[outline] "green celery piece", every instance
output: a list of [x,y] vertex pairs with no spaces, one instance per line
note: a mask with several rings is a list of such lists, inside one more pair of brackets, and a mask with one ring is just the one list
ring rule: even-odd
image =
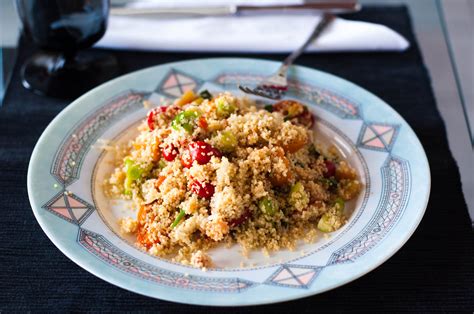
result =
[[272,216],[275,214],[276,210],[274,202],[273,203],[272,199],[265,197],[260,200],[258,205],[260,209],[264,214]]
[[130,177],[126,177],[125,181],[124,182],[124,194],[127,195],[131,196],[132,195],[132,191],[131,191],[133,180],[130,179]]
[[303,202],[307,203],[309,202],[309,198],[304,188],[303,184],[299,181],[293,185],[290,190],[289,199],[289,203],[294,206],[299,200],[303,200]]
[[228,152],[233,151],[237,145],[237,140],[235,136],[232,132],[228,131],[224,131],[221,133],[221,137],[219,142],[221,150]]
[[134,181],[140,178],[142,173],[143,173],[143,170],[139,167],[135,165],[133,165],[127,169],[127,178],[129,178]]
[[180,112],[173,120],[171,124],[172,128],[178,131],[182,129],[189,133],[192,133],[194,126],[194,122],[196,118],[200,116],[199,112],[195,110],[185,110],[187,111]]
[[334,231],[334,229],[332,225],[330,224],[331,216],[329,213],[324,213],[326,214],[323,214],[318,223],[317,228],[321,231],[326,233]]
[[345,201],[341,198],[337,198],[335,201],[336,208],[337,212],[338,213],[342,215],[345,207]]
[[217,108],[217,115],[221,117],[227,117],[231,115],[231,114],[237,110],[236,106],[230,103],[229,103],[223,99],[219,99],[216,106]]
[[131,195],[131,190],[133,182],[141,177],[144,171],[144,170],[137,165],[135,163],[132,159],[128,158],[127,157],[124,161],[126,169],[126,176],[124,184],[124,193],[127,195]]
[[134,162],[131,158],[127,157],[126,159],[125,157],[124,163],[126,167],[129,167],[133,165],[134,163]]

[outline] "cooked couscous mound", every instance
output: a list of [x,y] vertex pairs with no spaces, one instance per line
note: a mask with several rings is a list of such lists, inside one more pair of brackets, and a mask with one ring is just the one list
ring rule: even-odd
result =
[[326,153],[316,144],[312,128],[314,117],[303,104],[289,99],[259,109],[252,100],[237,98],[226,92],[214,97],[205,90],[198,95],[188,91],[171,105],[153,108],[140,128],[140,133],[125,150],[125,156],[118,159],[115,171],[105,183],[110,196],[131,199],[137,210],[137,216],[121,219],[122,232],[135,233],[138,245],[154,255],[170,257],[174,260],[204,268],[211,267],[213,263],[205,251],[219,243],[239,243],[245,252],[258,248],[268,252],[284,248],[293,249],[299,239],[311,240],[317,234],[316,229],[325,232],[335,231],[346,223],[345,202],[359,195],[361,187],[356,171],[330,150]]

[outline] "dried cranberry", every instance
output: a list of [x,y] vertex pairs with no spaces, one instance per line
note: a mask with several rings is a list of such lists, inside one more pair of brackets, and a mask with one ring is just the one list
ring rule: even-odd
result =
[[215,189],[213,185],[211,183],[194,181],[191,186],[191,190],[200,197],[208,199],[212,197],[214,193]]
[[326,172],[324,173],[324,177],[327,178],[335,176],[336,171],[336,167],[335,165],[332,161],[326,160],[324,161],[326,168]]
[[170,162],[174,160],[178,154],[179,152],[177,148],[174,145],[170,144],[171,145],[167,145],[162,151],[162,155],[165,160]]
[[201,141],[196,141],[189,144],[189,153],[191,157],[192,161],[197,161],[200,165],[206,164],[209,162],[212,156],[220,157],[222,156],[221,152],[209,144],[205,142]]
[[229,224],[230,227],[235,227],[243,223],[248,219],[251,217],[251,211],[248,209],[246,209],[243,214],[239,217],[230,221]]
[[147,121],[148,126],[151,132],[155,127],[154,123],[156,114],[162,113],[166,112],[166,111],[168,107],[166,106],[160,106],[162,107],[157,107],[149,111]]

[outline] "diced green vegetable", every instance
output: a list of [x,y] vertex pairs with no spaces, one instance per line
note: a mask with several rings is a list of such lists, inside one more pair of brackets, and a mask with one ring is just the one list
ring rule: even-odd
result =
[[329,178],[322,178],[320,179],[321,183],[325,184],[329,187],[327,188],[332,188],[337,186],[338,183],[337,180],[333,177]]
[[134,181],[135,180],[139,179],[142,173],[142,169],[136,166],[132,166],[128,168],[127,173],[127,177]]
[[162,159],[160,159],[158,163],[158,167],[161,169],[164,169],[162,168],[166,167],[166,161],[165,161]]
[[265,110],[269,112],[273,112],[273,106],[271,105],[266,105],[264,108]]
[[296,161],[295,164],[296,165],[303,168],[305,167],[305,164],[304,163],[300,161]]
[[205,99],[212,99],[213,97],[211,93],[207,90],[203,90],[205,91],[201,91],[199,95],[201,97]]
[[235,112],[237,108],[236,107],[234,104],[230,103],[224,99],[223,98],[219,98],[216,105],[217,109],[217,115],[220,117],[224,117],[224,118],[229,116],[234,112]]
[[278,210],[278,206],[276,202],[274,202],[271,198],[265,197],[259,201],[258,205],[261,211],[265,214],[271,216],[273,216],[276,212]]
[[293,206],[297,207],[302,208],[307,206],[309,202],[309,197],[305,190],[304,191],[304,187],[302,183],[298,181],[298,182],[291,187],[289,197],[289,203]]
[[341,214],[342,216],[345,206],[345,202],[342,198],[338,198],[335,200],[335,204],[337,213]]
[[229,131],[223,131],[219,139],[219,147],[222,151],[229,152],[233,151],[237,145],[237,139],[233,133]]
[[320,231],[325,232],[331,232],[336,230],[331,222],[334,220],[332,215],[330,213],[327,213],[323,214],[318,223],[317,227]]
[[321,154],[317,149],[315,145],[313,144],[311,144],[308,149],[309,153],[314,156],[317,157],[319,157]]
[[134,161],[129,158],[128,157],[125,161],[126,171],[126,177],[131,179],[132,180],[136,180],[140,178],[144,170],[137,165],[136,165]]
[[124,182],[124,194],[127,195],[131,196],[132,194],[132,190],[131,192],[132,187],[132,183],[135,182],[128,177],[127,176]]
[[194,128],[194,122],[200,115],[200,113],[196,110],[189,109],[189,110],[184,111],[179,113],[173,120],[171,124],[172,128],[178,131],[182,129],[191,134]]
[[124,160],[126,172],[126,177],[124,183],[124,193],[127,195],[131,195],[131,190],[133,182],[139,179],[142,175],[144,171],[144,169],[143,169],[137,165],[135,163],[132,159],[128,158]]
[[178,215],[175,219],[171,225],[171,228],[173,228],[177,226],[184,217],[185,215],[185,211],[182,209],[180,209],[180,211]]
[[134,165],[134,161],[130,158],[126,157],[128,158],[125,158],[124,163],[126,167],[126,168],[131,166]]

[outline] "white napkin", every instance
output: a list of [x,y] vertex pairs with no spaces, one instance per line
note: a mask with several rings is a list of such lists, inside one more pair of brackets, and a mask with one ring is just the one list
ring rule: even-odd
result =
[[[95,46],[99,47],[119,49],[163,51],[236,52],[273,53],[290,52],[300,46],[314,29],[321,16],[315,15],[263,15],[189,18],[170,19],[111,16],[106,34]],[[372,23],[353,21],[338,18],[333,21],[319,38],[308,47],[307,51],[403,51],[409,47],[408,41],[398,33],[385,26]]]

